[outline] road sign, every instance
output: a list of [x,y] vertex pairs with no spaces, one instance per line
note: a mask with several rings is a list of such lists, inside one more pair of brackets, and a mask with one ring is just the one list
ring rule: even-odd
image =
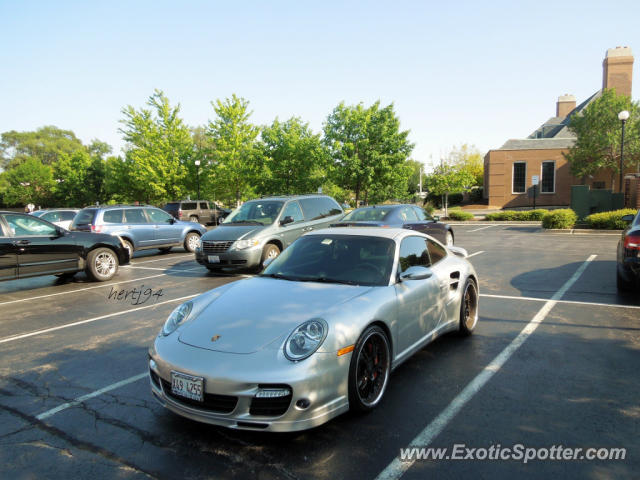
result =
[[537,175],[533,175],[532,178],[532,185],[538,185],[539,183],[539,176]]

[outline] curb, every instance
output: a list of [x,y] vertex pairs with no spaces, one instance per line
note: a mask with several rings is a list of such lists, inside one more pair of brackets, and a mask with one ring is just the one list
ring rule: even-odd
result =
[[584,235],[595,234],[613,236],[619,236],[624,230],[615,230],[593,229],[546,229],[545,232],[554,233],[581,235],[586,234]]

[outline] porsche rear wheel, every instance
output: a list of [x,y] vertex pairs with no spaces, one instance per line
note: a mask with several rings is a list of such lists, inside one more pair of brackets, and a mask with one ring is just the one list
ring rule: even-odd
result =
[[383,329],[375,325],[369,327],[364,331],[353,350],[349,372],[349,406],[356,411],[366,412],[375,408],[381,401],[388,383],[391,369],[389,340]]
[[478,291],[475,282],[469,278],[465,283],[465,285],[461,301],[460,316],[460,324],[459,329],[462,335],[471,335],[477,324],[478,318]]

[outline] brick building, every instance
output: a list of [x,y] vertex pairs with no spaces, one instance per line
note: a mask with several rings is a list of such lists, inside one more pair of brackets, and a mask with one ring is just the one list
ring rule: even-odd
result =
[[[564,155],[575,142],[575,136],[567,129],[571,116],[579,113],[598,97],[605,88],[615,88],[616,92],[631,96],[633,57],[630,47],[616,47],[607,51],[603,64],[603,88],[577,106],[574,95],[563,95],[558,98],[555,116],[549,119],[525,139],[510,139],[502,147],[488,152],[484,159],[484,194],[490,206],[505,208],[529,206],[532,202],[530,195],[533,176],[538,176],[539,182],[536,203],[540,206],[569,206],[571,185],[581,184],[580,180],[571,175],[568,163]],[[593,178],[587,179],[587,184],[594,188],[610,188],[611,172],[602,172]]]

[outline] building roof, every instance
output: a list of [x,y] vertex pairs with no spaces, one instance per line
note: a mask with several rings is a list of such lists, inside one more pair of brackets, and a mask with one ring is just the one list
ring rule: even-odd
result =
[[573,110],[564,118],[560,117],[551,117],[530,135],[525,139],[510,139],[501,147],[496,150],[519,150],[542,149],[550,149],[569,148],[575,144],[576,136],[567,128],[573,116],[580,113],[592,102],[601,95],[602,91],[600,90],[592,95]]

